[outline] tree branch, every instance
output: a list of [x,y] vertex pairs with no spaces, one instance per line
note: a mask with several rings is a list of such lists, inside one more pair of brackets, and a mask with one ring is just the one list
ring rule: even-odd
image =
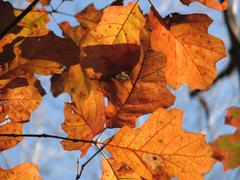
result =
[[21,21],[34,7],[38,2],[40,0],[34,0],[20,15],[5,28],[0,34],[0,41],[16,24],[17,26],[17,23]]
[[4,137],[2,136],[7,137],[30,137],[45,138],[49,138],[58,139],[70,141],[74,142],[78,142],[89,143],[97,144],[97,142],[93,140],[78,139],[76,138],[68,138],[55,135],[48,134],[44,134],[44,133],[42,134],[0,134],[0,137]]

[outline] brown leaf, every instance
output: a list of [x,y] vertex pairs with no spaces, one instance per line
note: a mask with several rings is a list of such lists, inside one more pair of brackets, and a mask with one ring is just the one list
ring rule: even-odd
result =
[[92,29],[81,39],[80,46],[82,50],[80,57],[81,65],[85,68],[89,67],[94,69],[97,72],[103,73],[103,77],[108,78],[113,76],[123,71],[132,69],[138,61],[140,54],[140,32],[143,27],[145,23],[144,17],[141,13],[138,8],[137,3],[130,3],[126,6],[115,6],[107,7],[104,11],[101,20],[96,27]]
[[167,55],[166,80],[175,90],[185,83],[187,83],[190,89],[198,89],[207,90],[216,76],[216,71],[215,64],[226,55],[226,51],[224,47],[224,43],[219,39],[208,34],[208,28],[212,21],[207,15],[201,14],[181,15],[176,13],[172,14],[172,17],[161,18],[155,9],[152,8],[150,15],[150,20],[153,27],[151,38],[152,47],[155,51],[159,51]]
[[64,65],[69,65],[78,64],[79,62],[79,47],[78,47],[74,44],[72,40],[64,38],[59,37],[53,34],[53,32],[50,32],[50,33],[44,36],[36,37],[32,37],[26,38],[22,44],[20,45],[21,53],[22,58],[28,59],[32,61],[35,60],[44,60],[51,61]]
[[231,107],[230,109],[229,107],[226,117],[226,123],[234,126],[238,129],[237,130],[234,134],[219,136],[211,145],[212,147],[214,152],[213,157],[214,157],[223,163],[224,166],[224,170],[227,170],[235,168],[239,166],[240,164],[240,158],[239,160],[240,154],[240,108],[238,107]]
[[75,15],[76,19],[77,19],[81,26],[82,27],[85,29],[91,29],[95,27],[99,22],[103,14],[103,11],[101,10],[97,10],[94,6],[93,4],[89,4],[84,10],[80,12]]
[[38,171],[38,167],[35,165],[31,163],[23,163],[11,169],[7,170],[4,169],[0,167],[0,180],[34,180],[41,180],[41,179],[40,175]]
[[[11,23],[16,19],[16,15],[15,17],[14,12],[12,5],[8,2],[4,2],[1,0],[0,3],[0,15],[2,18],[0,20],[0,32],[4,32],[2,31]],[[14,28],[9,31],[9,33],[13,33],[16,34],[23,28],[17,25]]]
[[226,10],[228,6],[228,4],[227,0],[221,1],[223,2],[219,2],[216,0],[180,0],[182,3],[188,6],[190,3],[194,2],[198,2],[210,8],[211,8],[221,11]]
[[162,53],[156,52],[149,50],[146,54],[142,52],[142,57],[131,73],[126,78],[128,79],[121,79],[121,75],[117,78],[113,78],[105,84],[106,95],[109,99],[108,106],[106,110],[107,122],[108,127],[121,127],[125,125],[132,127],[135,127],[136,118],[142,115],[146,114],[151,113],[155,110],[160,107],[168,107],[172,105],[175,99],[175,98],[167,88],[167,85],[164,77],[165,73],[166,58]]
[[[103,94],[99,90],[92,86],[92,88],[89,95],[85,98],[75,98],[75,102],[71,103],[65,103],[64,112],[65,116],[65,120],[62,125],[62,129],[67,133],[69,138],[74,138],[81,139],[92,140],[94,136],[98,134],[103,131],[105,122],[104,108],[104,102],[103,98],[104,98]],[[64,141],[60,142],[65,150],[81,150],[81,157],[85,155],[88,149],[91,145],[91,143],[74,142]]]
[[140,177],[147,179],[152,179],[157,176],[160,180],[162,175],[165,179],[167,174],[171,177],[176,177],[182,180],[196,179],[203,179],[202,174],[208,172],[215,161],[211,156],[212,152],[211,148],[206,144],[204,135],[195,133],[187,133],[182,131],[182,118],[183,114],[181,110],[173,109],[171,110],[157,109],[150,117],[140,129],[132,129],[126,126],[120,129],[120,130],[106,146],[107,149],[115,160],[119,162],[124,162],[127,166],[132,168]]

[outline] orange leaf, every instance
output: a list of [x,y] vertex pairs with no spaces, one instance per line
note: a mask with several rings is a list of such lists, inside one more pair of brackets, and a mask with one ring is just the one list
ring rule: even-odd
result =
[[224,164],[224,170],[232,169],[238,167],[240,164],[240,158],[239,160],[240,154],[240,108],[236,107],[231,107],[230,109],[229,107],[226,117],[226,123],[234,126],[238,129],[237,130],[234,134],[226,135],[218,137],[211,145],[213,149],[214,153],[213,156]]
[[133,171],[133,169],[126,164],[124,163],[116,162],[115,160],[108,158],[110,159],[104,159],[102,162],[102,180],[110,180],[127,179],[142,180],[137,173]]
[[3,169],[0,167],[0,180],[34,180],[41,180],[41,178],[39,174],[37,166],[31,163],[23,163],[11,169],[7,170]]
[[0,108],[0,114],[3,114],[4,117],[7,116],[13,121],[20,122],[25,122],[29,121],[31,113],[38,107],[41,101],[41,96],[38,91],[34,86],[30,85],[26,86],[13,88],[7,88],[2,92],[0,94],[0,99],[1,103]]
[[152,8],[150,15],[150,20],[153,27],[151,38],[151,42],[153,50],[159,51],[167,55],[166,80],[175,89],[179,88],[182,84],[187,83],[191,89],[200,89],[205,90],[209,88],[216,75],[216,71],[215,64],[226,55],[226,51],[224,47],[223,41],[208,34],[208,28],[212,21],[207,15],[201,14],[181,15],[176,13],[172,14],[172,17],[167,17],[163,19],[159,16],[156,10]]
[[107,122],[108,127],[121,127],[125,125],[132,127],[135,127],[136,118],[142,115],[146,114],[151,113],[155,110],[160,107],[168,107],[172,105],[175,99],[175,98],[167,88],[167,85],[164,77],[165,73],[166,58],[162,53],[156,52],[149,50],[146,54],[142,52],[142,56],[139,62],[135,67],[130,74],[125,77],[127,79],[122,79],[122,73],[117,78],[113,78],[105,84],[106,95],[109,99],[109,103],[106,110]]
[[95,27],[99,22],[103,14],[102,10],[97,10],[94,6],[93,4],[89,4],[84,10],[80,12],[75,15],[76,18],[80,24],[80,26],[84,28],[85,29],[91,29]]
[[[71,103],[65,103],[64,112],[65,116],[65,120],[62,125],[62,129],[67,133],[69,138],[74,138],[81,139],[92,140],[94,136],[100,133],[104,128],[105,119],[104,110],[104,103],[103,98],[104,98],[103,94],[94,87],[92,88],[89,95],[85,98],[75,98],[75,102]],[[63,140],[61,143],[65,150],[81,150],[81,157],[85,155],[88,149],[91,145],[91,143],[71,142]]]
[[224,0],[224,1],[220,3],[221,2],[217,2],[217,0],[180,0],[183,4],[188,5],[193,2],[197,2],[201,3],[210,8],[211,8],[221,11],[226,10],[228,6],[228,4],[227,0]]
[[[22,134],[22,128],[23,130],[22,124],[14,121],[8,120],[6,120],[6,122],[1,122],[0,129],[0,134]],[[1,136],[0,139],[0,152],[11,148],[15,146],[21,141],[23,140],[23,137],[7,137]],[[9,121],[11,121],[12,122],[7,122]],[[0,120],[2,121],[2,119]],[[0,174],[1,176],[1,172]]]
[[144,25],[145,21],[143,16],[138,8],[137,3],[130,3],[126,6],[115,6],[107,7],[104,11],[101,20],[96,27],[92,29],[81,39],[80,46],[82,50],[80,58],[81,64],[84,68],[87,67],[93,68],[97,72],[103,73],[103,77],[111,77],[123,71],[132,69],[136,64],[139,58],[140,52],[140,32]]
[[89,93],[91,90],[91,83],[79,64],[75,65],[73,65],[69,67],[70,68],[66,70],[60,75],[56,74],[52,76],[51,81],[51,90],[54,96],[57,96],[63,92],[66,92],[70,94],[72,98],[73,101],[78,98],[82,98],[81,99],[89,95]]
[[182,131],[182,118],[183,114],[181,110],[173,109],[171,110],[157,109],[150,117],[140,129],[132,129],[126,126],[120,129],[121,130],[117,133],[106,147],[116,161],[123,162],[130,167],[140,176],[145,179],[153,179],[157,177],[161,179],[161,174],[165,179],[166,173],[171,177],[176,177],[182,180],[196,179],[203,179],[202,174],[208,172],[215,161],[211,156],[212,152],[211,148],[206,144],[204,135],[195,133],[186,133]]

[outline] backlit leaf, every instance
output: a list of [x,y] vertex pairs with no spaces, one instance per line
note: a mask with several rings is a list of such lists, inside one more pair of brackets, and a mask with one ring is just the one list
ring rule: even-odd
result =
[[204,4],[204,5],[209,7],[210,8],[216,9],[222,11],[227,9],[228,5],[228,4],[227,0],[225,0],[222,2],[218,2],[218,0],[180,0],[183,4],[188,5],[193,2],[198,2]]
[[[89,95],[85,98],[75,98],[75,101],[72,103],[65,103],[64,109],[65,119],[64,123],[62,125],[62,129],[67,133],[69,138],[74,138],[81,139],[92,140],[94,136],[98,134],[103,131],[104,127],[105,120],[104,109],[105,108],[104,104],[103,95],[96,87],[92,87]],[[81,150],[81,156],[84,156],[91,145],[91,143],[73,142],[63,140],[61,143],[65,150]]]
[[214,153],[213,156],[224,164],[224,170],[232,169],[238,167],[240,164],[240,158],[239,160],[240,154],[240,108],[236,107],[232,107],[228,109],[228,112],[226,116],[226,123],[234,126],[238,129],[237,130],[234,134],[226,135],[218,137],[211,145],[213,149]]
[[187,133],[182,131],[182,118],[183,114],[181,110],[173,109],[171,110],[157,109],[144,124],[143,126],[138,129],[132,129],[126,126],[120,129],[120,130],[106,146],[107,150],[111,153],[114,159],[119,162],[123,162],[130,167],[141,177],[145,179],[153,179],[157,177],[157,179],[165,178],[167,173],[171,177],[176,177],[182,180],[196,179],[203,179],[202,174],[208,172],[215,161],[211,156],[212,152],[211,148],[205,143],[205,136],[197,133]]
[[205,90],[209,88],[216,75],[216,71],[215,64],[226,55],[226,51],[223,42],[219,39],[208,34],[208,28],[212,21],[207,15],[201,14],[181,15],[176,13],[172,14],[172,17],[167,17],[163,19],[159,16],[155,9],[152,8],[150,15],[151,24],[153,28],[151,38],[152,48],[163,53],[167,56],[166,79],[171,86],[176,89],[185,83],[192,89],[200,89]]
[[145,21],[143,16],[138,8],[137,3],[130,3],[126,6],[114,6],[108,7],[104,10],[103,15],[100,21],[95,28],[91,29],[81,40],[80,45],[82,51],[80,61],[84,68],[87,67],[93,68],[97,72],[103,73],[103,77],[111,77],[123,71],[132,69],[136,65],[140,55],[140,32],[144,25]]
[[167,85],[165,79],[165,73],[166,57],[162,53],[156,52],[150,50],[147,52],[142,54],[142,56],[139,62],[132,71],[129,75],[129,79],[121,79],[122,77],[118,76],[118,78],[113,78],[105,84],[106,95],[109,99],[108,106],[106,110],[107,123],[108,127],[121,127],[124,125],[135,127],[136,118],[145,114],[151,113],[155,110],[160,107],[168,107],[172,105],[175,99],[175,98],[167,88]]
[[39,174],[37,166],[31,163],[23,163],[11,169],[7,170],[4,169],[0,167],[0,180],[17,180],[41,180],[40,174]]

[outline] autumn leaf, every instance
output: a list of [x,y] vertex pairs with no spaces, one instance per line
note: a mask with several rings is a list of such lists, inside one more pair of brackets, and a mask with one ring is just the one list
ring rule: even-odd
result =
[[123,162],[115,162],[113,159],[110,158],[102,160],[102,180],[110,180],[127,179],[142,180],[137,173],[133,171],[133,169]]
[[[68,134],[68,138],[74,138],[81,139],[92,140],[94,136],[98,134],[103,131],[105,122],[104,108],[105,110],[104,101],[104,97],[102,92],[97,89],[97,87],[92,87],[89,95],[85,98],[79,97],[81,98],[75,98],[75,101],[72,103],[65,103],[64,109],[65,119],[64,123],[62,125],[62,129]],[[81,158],[85,155],[88,149],[91,145],[91,143],[71,142],[64,140],[61,143],[65,150],[81,150]]]
[[167,173],[171,177],[176,177],[182,180],[196,179],[203,179],[202,174],[208,172],[215,161],[211,156],[212,152],[211,148],[206,144],[204,135],[196,133],[187,133],[182,131],[182,118],[183,114],[181,110],[173,109],[171,110],[157,109],[144,124],[143,126],[138,129],[132,129],[126,126],[120,129],[120,130],[106,146],[107,149],[115,160],[119,162],[124,162],[127,166],[132,168],[141,178],[148,179],[161,178],[161,176],[165,177]]
[[31,163],[23,163],[11,169],[7,170],[4,169],[0,167],[0,180],[16,180],[14,179],[21,180],[41,180],[41,178],[39,174],[37,166]]
[[[0,32],[4,32],[3,31],[9,24],[10,23],[16,19],[12,5],[8,2],[0,1],[0,13],[1,17],[5,17],[0,19]],[[17,25],[12,29],[10,31],[10,33],[18,34],[17,33],[23,28]]]
[[81,25],[74,27],[73,27],[68,23],[70,22],[62,22],[64,23],[60,23],[59,26],[63,32],[64,36],[68,38],[70,38],[74,41],[77,46],[79,46],[80,41],[82,37],[86,34],[87,30],[83,29]]
[[101,10],[97,10],[94,6],[93,4],[89,4],[84,10],[80,12],[75,15],[76,19],[77,19],[81,26],[82,27],[85,29],[91,29],[95,27],[100,21],[103,14],[103,11]]
[[83,36],[80,42],[81,52],[80,57],[81,65],[85,68],[93,68],[97,72],[101,72],[104,78],[112,77],[117,74],[123,71],[130,70],[137,64],[140,54],[140,32],[144,25],[145,21],[143,16],[138,8],[137,3],[130,3],[126,6],[114,6],[108,7],[103,11],[103,15],[100,22],[96,26]]
[[[62,65],[69,65],[78,64],[79,62],[79,47],[76,46],[71,39],[58,37],[53,32],[49,32],[47,35],[43,36],[26,38],[20,45],[21,53],[21,57],[33,61],[39,60],[40,62],[43,61],[52,61],[58,63]],[[47,67],[51,68],[52,67],[48,65]]]
[[139,62],[135,67],[130,74],[126,74],[126,79],[122,79],[123,74],[120,74],[117,78],[113,78],[105,84],[105,92],[109,100],[107,109],[106,110],[107,123],[108,127],[121,127],[125,125],[132,127],[135,127],[136,119],[138,117],[145,114],[151,113],[155,110],[160,107],[168,107],[172,105],[175,99],[175,98],[167,88],[167,85],[165,79],[165,73],[166,57],[161,53],[148,50],[146,53],[142,52],[142,56]]
[[226,117],[226,123],[234,126],[238,129],[237,130],[234,134],[219,136],[211,145],[213,149],[214,152],[213,157],[222,162],[224,166],[224,170],[232,169],[238,167],[240,164],[240,158],[239,160],[240,154],[240,108],[238,107],[231,107],[230,109],[229,107]]
[[210,8],[211,8],[221,11],[226,10],[228,6],[228,4],[227,0],[221,1],[223,2],[219,2],[216,0],[180,0],[182,3],[188,6],[189,4],[193,2],[197,2],[201,3],[206,6]]
[[162,19],[153,7],[150,13],[150,19],[152,26],[152,30],[151,41],[152,47],[155,51],[159,51],[163,53],[167,56],[166,79],[168,84],[177,89],[186,82],[191,89],[199,89],[206,90],[209,88],[216,76],[216,71],[215,64],[226,55],[226,51],[224,47],[224,43],[219,39],[208,34],[208,28],[212,21],[207,15],[201,14],[181,15],[176,13],[172,14],[172,17],[167,17]]
[[90,30],[96,26],[100,21],[103,14],[103,11],[101,10],[97,10],[94,6],[93,4],[89,4],[84,10],[80,12],[75,15],[76,18],[80,24],[79,26],[73,27],[67,22],[60,23],[59,26],[63,32],[64,36],[70,38],[75,42],[77,46],[79,46],[81,38]]
[[51,81],[51,90],[54,96],[57,96],[63,92],[66,92],[70,94],[72,98],[73,101],[78,98],[83,98],[89,95],[89,91],[91,90],[91,83],[87,76],[84,72],[79,64],[75,65],[73,65],[69,67],[70,68],[66,70],[60,75],[56,74],[52,76]]
[[[1,119],[0,122],[1,122],[0,129],[0,134],[14,134],[14,133],[18,134],[22,134],[22,131],[23,127],[22,123],[17,123],[19,122],[12,121],[9,119]],[[24,139],[22,138],[24,137],[11,137],[3,136],[1,137],[0,138],[0,152],[4,151],[5,150],[9,149],[15,146]],[[2,117],[0,118],[4,118],[6,117]],[[0,171],[1,172],[1,169]],[[0,174],[1,176],[1,173]]]
[[4,88],[4,91],[1,91],[0,96],[1,105],[0,106],[0,114],[4,117],[8,116],[12,121],[19,122],[25,122],[29,121],[31,113],[38,107],[41,101],[41,96],[38,91],[37,88],[32,85],[26,85],[28,86],[18,87]]

